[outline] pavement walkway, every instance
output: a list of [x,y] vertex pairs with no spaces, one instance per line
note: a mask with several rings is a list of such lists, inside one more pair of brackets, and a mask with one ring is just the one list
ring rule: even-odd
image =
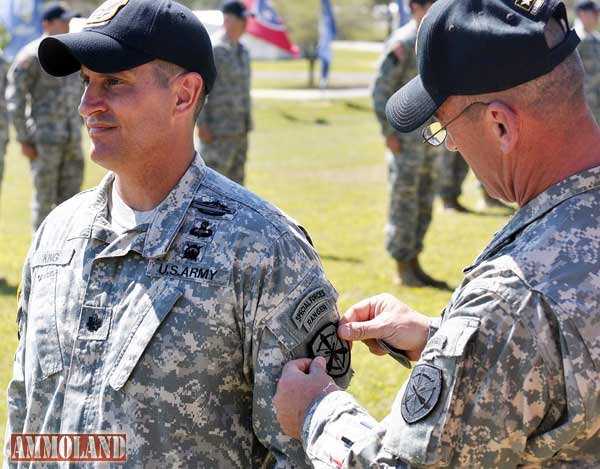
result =
[[252,89],[252,97],[258,99],[293,100],[291,101],[304,100],[320,100],[343,99],[348,99],[361,98],[370,96],[370,89],[366,88],[323,89],[325,90],[317,89]]

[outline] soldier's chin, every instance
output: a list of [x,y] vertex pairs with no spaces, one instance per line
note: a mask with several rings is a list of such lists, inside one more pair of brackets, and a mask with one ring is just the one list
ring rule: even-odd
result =
[[103,167],[107,169],[111,169],[111,162],[114,158],[114,151],[107,145],[96,143],[92,140],[90,144],[90,157],[94,162]]

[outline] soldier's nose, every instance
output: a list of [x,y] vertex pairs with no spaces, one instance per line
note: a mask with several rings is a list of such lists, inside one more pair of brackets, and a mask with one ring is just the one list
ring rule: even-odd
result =
[[84,92],[82,96],[81,101],[79,107],[79,112],[82,117],[87,117],[99,112],[102,112],[106,111],[106,104],[99,93],[95,93],[92,86],[88,86]]

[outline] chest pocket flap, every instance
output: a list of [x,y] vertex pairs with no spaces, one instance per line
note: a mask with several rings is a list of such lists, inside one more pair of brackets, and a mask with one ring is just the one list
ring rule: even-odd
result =
[[415,465],[430,465],[448,462],[451,455],[451,449],[442,447],[441,442],[445,427],[449,422],[449,414],[455,402],[455,388],[461,377],[465,352],[469,343],[479,328],[480,319],[475,317],[455,316],[443,321],[439,329],[428,342],[408,381],[397,396],[391,415],[387,418],[388,428],[383,444],[387,450],[396,456]]
[[160,325],[171,310],[177,301],[183,295],[183,291],[166,282],[164,288],[158,290],[157,294],[151,298],[148,298],[147,303],[139,306],[143,311],[140,315],[140,319],[130,333],[118,356],[114,367],[109,378],[109,383],[112,388],[117,391],[121,389],[125,384]]

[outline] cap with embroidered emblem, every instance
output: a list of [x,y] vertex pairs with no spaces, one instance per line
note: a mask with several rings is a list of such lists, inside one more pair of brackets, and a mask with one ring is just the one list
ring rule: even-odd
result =
[[51,36],[42,40],[38,49],[39,61],[46,72],[55,76],[66,76],[79,70],[82,65],[97,73],[114,73],[130,69],[158,59],[173,63],[202,76],[207,93],[211,90],[216,78],[216,71],[211,42],[207,31],[191,10],[173,0],[107,0],[90,16],[81,32]]
[[[386,114],[391,125],[401,132],[410,132],[425,123],[445,101],[449,97],[455,95],[475,95],[501,91],[512,88],[550,72],[574,51],[580,40],[574,30],[569,30],[565,5],[557,0],[440,0],[434,3],[423,20],[419,30],[417,44],[418,75],[394,94],[387,103]],[[552,17],[563,24],[567,33],[563,41],[552,49],[547,44],[544,33],[545,25]]]

